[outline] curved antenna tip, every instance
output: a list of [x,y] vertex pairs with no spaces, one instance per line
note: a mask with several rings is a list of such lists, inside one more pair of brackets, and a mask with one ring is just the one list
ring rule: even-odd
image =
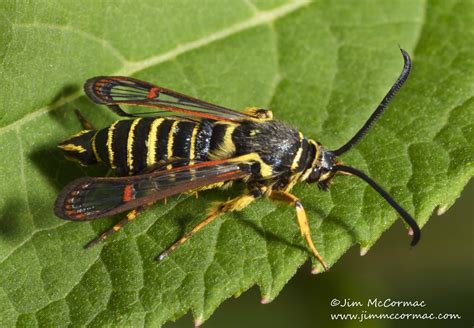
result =
[[406,223],[410,227],[409,231],[409,235],[413,236],[411,243],[411,247],[415,246],[419,241],[421,236],[421,232],[419,227],[417,223],[406,210],[399,205],[386,191],[373,180],[360,170],[354,168],[349,166],[339,165],[334,165],[332,170],[336,172],[339,171],[346,172],[358,177],[364,181],[383,197],[392,208],[396,210],[401,217]]
[[411,60],[410,56],[407,51],[406,51],[402,48],[399,45],[399,48],[401,52],[404,59],[405,63],[412,61]]
[[411,247],[413,247],[417,245],[421,237],[421,232],[418,226],[410,226],[409,231],[409,235],[412,236],[412,240],[410,244]]
[[358,132],[345,144],[337,149],[332,151],[334,155],[339,156],[345,153],[360,141],[378,118],[383,113],[390,102],[395,95],[403,85],[406,81],[410,73],[411,69],[411,59],[408,53],[404,49],[400,48],[404,61],[403,69],[399,76],[388,92],[382,100],[376,109]]

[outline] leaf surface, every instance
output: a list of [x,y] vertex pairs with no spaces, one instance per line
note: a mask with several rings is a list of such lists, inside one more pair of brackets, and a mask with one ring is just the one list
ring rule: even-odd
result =
[[[437,206],[442,213],[453,204],[473,173],[473,68],[473,1],[312,2],[262,1],[208,1],[204,3],[184,0],[156,2],[38,1],[32,3],[9,1],[0,2],[0,83],[2,91],[0,109],[1,178],[0,183],[0,325],[159,325],[191,311],[197,323],[205,321],[222,301],[257,284],[265,301],[273,300],[309,255],[290,208],[261,200],[240,213],[223,216],[157,266],[154,257],[202,218],[211,201],[227,199],[237,190],[203,192],[198,200],[184,195],[155,206],[101,246],[86,252],[81,247],[118,217],[90,223],[68,223],[53,216],[53,202],[61,187],[79,176],[107,174],[102,168],[83,169],[63,159],[55,145],[81,129],[71,109],[79,108],[99,127],[107,126],[116,118],[105,109],[94,105],[84,97],[80,87],[87,78],[98,75],[130,75],[234,109],[256,106],[271,108],[278,119],[286,121],[333,150],[342,144],[360,128],[394,81],[402,66],[398,43],[413,56],[414,66],[411,78],[363,142],[343,157],[344,162],[366,171],[423,225]],[[295,192],[301,199],[309,215],[317,247],[331,266],[355,243],[367,250],[397,220],[396,214],[382,199],[362,182],[350,177],[337,177],[329,193],[320,192],[313,186],[296,186]]]

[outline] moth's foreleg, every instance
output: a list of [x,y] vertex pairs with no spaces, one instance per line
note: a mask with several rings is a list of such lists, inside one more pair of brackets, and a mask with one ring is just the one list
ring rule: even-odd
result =
[[326,270],[328,269],[327,264],[317,250],[313,242],[310,229],[305,211],[299,199],[295,196],[287,192],[281,191],[272,191],[269,197],[270,199],[283,202],[289,205],[295,206],[296,214],[301,233],[304,238],[312,251],[314,255]]
[[87,243],[83,248],[88,249],[94,246],[100,242],[106,239],[111,235],[117,232],[127,223],[135,219],[140,213],[151,205],[151,204],[147,205],[144,205],[137,208],[129,212],[124,218],[119,221],[111,228],[107,230],[100,235],[96,238]]
[[208,216],[202,221],[195,226],[192,230],[188,232],[158,256],[156,260],[160,261],[168,257],[170,253],[177,249],[179,246],[183,244],[196,233],[202,229],[213,221],[218,217],[223,214],[234,211],[238,211],[242,210],[255,200],[262,196],[263,192],[260,190],[256,190],[248,194],[242,195],[230,200],[216,204],[211,209]]

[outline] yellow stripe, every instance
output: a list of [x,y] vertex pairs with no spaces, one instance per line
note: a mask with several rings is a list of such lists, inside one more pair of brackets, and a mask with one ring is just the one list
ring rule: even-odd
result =
[[193,129],[191,138],[190,143],[191,143],[190,146],[189,159],[192,160],[195,158],[195,147],[196,139],[199,128],[199,123],[198,125],[197,123]]
[[317,167],[318,164],[319,166],[318,159],[320,155],[320,148],[318,144],[314,141],[310,139],[309,138],[308,143],[314,145],[316,149],[316,153],[313,161],[310,167],[304,171],[302,176],[301,177],[301,181],[305,181],[309,176],[314,168]]
[[299,134],[300,142],[300,146],[295,156],[291,166],[291,170],[294,171],[297,169],[298,165],[298,163],[302,155],[303,148],[302,145],[303,135],[300,131]]
[[86,152],[86,150],[83,146],[72,144],[67,144],[63,145],[60,145],[57,147],[66,151],[81,153]]
[[235,153],[236,150],[235,145],[232,140],[232,135],[237,126],[238,125],[229,125],[226,130],[223,140],[223,143],[220,147],[226,149],[228,153]]
[[101,162],[102,161],[97,151],[96,142],[96,137],[98,133],[98,130],[94,135],[91,142],[92,142],[92,147],[94,155],[97,161],[97,162]]
[[316,166],[319,160],[320,154],[320,147],[315,141],[311,140],[310,140],[315,147],[316,148],[316,152],[315,157],[313,161],[312,166]]
[[77,133],[70,137],[70,139],[81,136],[82,135],[90,132],[91,131],[93,130],[89,130],[85,129],[87,130],[83,130]]
[[129,173],[133,171],[133,152],[134,130],[136,126],[142,118],[138,118],[133,121],[130,127],[128,135],[127,144],[127,164],[129,169]]
[[235,154],[236,150],[235,145],[232,139],[232,135],[237,126],[238,125],[232,124],[225,124],[226,128],[225,133],[221,142],[216,149],[213,150],[209,155],[210,159],[221,159],[230,157]]
[[[196,177],[196,170],[192,168],[189,170],[191,175],[191,179],[194,180]],[[188,165],[192,165],[191,166],[195,164],[195,161],[191,160],[190,160],[188,164]]]
[[[171,161],[169,160],[172,159],[173,155],[174,133],[175,134],[179,121],[174,121],[171,127],[170,131],[168,135],[167,154],[167,161]],[[168,164],[166,167],[167,170],[171,170],[174,166],[172,164]],[[175,175],[174,174],[170,174],[169,179],[170,177],[170,181],[175,179]]]
[[[195,157],[195,147],[197,135],[200,125],[198,124],[196,124],[193,130],[191,138],[191,143],[189,157],[190,161],[189,161],[188,165],[193,165],[195,164],[193,160]],[[193,179],[193,181],[196,177],[196,170],[194,169],[190,169],[191,179]]]
[[109,161],[111,168],[115,169],[116,167],[113,162],[114,158],[114,153],[112,147],[113,139],[113,135],[115,127],[115,125],[120,121],[116,121],[109,127],[108,132],[107,141],[106,143],[109,157]]
[[147,166],[149,167],[155,164],[156,151],[157,133],[159,127],[164,120],[163,118],[159,118],[161,119],[156,119],[152,122],[148,136],[147,145]]
[[174,135],[176,131],[177,126],[179,122],[180,121],[174,121],[171,127],[170,131],[168,135],[167,152],[167,160],[171,159],[173,156],[173,149],[174,139]]
[[259,154],[255,153],[251,153],[245,155],[229,159],[229,162],[242,162],[255,161],[260,163],[260,174],[261,174],[263,178],[271,177],[273,173],[272,171],[272,167],[264,162],[259,155]]

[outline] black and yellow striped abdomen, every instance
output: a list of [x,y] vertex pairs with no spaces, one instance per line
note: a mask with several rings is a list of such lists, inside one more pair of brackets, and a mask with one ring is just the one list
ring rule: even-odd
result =
[[85,165],[101,162],[114,169],[117,175],[132,175],[145,172],[149,168],[165,165],[169,168],[186,165],[191,161],[205,161],[252,155],[246,159],[258,162],[258,168],[255,173],[254,180],[265,179],[277,176],[291,176],[292,174],[305,171],[312,165],[317,156],[316,143],[308,140],[299,132],[278,121],[232,123],[208,120],[195,121],[176,118],[137,118],[137,119],[117,121],[108,127],[97,131],[93,130],[83,131],[59,145],[69,158],[75,159]]
[[117,121],[110,126],[96,132],[91,140],[92,148],[97,160],[105,163],[115,170],[118,175],[136,174],[154,166],[169,162],[176,159],[197,160],[201,161],[218,158],[227,158],[233,155],[235,148],[232,143],[224,146],[226,138],[230,140],[229,133],[235,129],[235,124],[222,123],[204,120],[200,122],[185,120],[165,118],[137,118],[139,119]]

